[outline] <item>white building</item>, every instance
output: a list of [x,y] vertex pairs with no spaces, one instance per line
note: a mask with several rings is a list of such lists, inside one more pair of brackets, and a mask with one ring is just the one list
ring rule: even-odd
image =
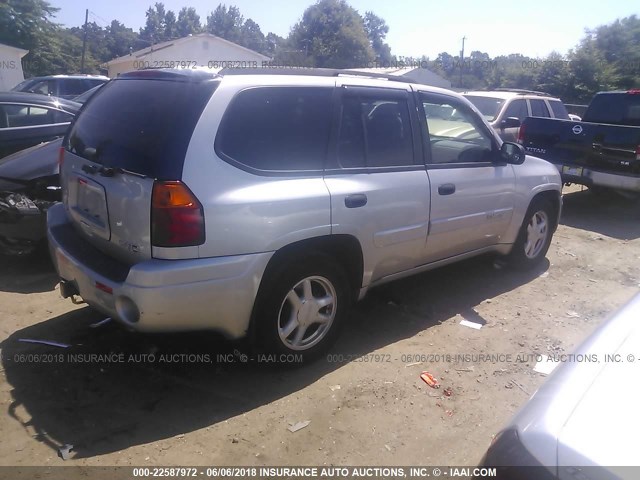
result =
[[360,68],[352,69],[350,70],[366,73],[371,73],[382,74],[406,78],[416,83],[442,88],[451,89],[451,82],[426,68],[420,67],[392,67],[388,68]]
[[21,58],[22,59],[29,51],[0,43],[0,91],[5,91],[9,90],[19,83],[24,80],[24,77]]
[[112,78],[121,73],[144,68],[167,68],[183,67],[188,68],[196,66],[207,67],[216,71],[225,67],[238,68],[248,68],[261,67],[263,62],[267,62],[271,59],[264,55],[211,34],[203,33],[156,44],[146,48],[112,60],[101,66],[108,70],[108,76]]

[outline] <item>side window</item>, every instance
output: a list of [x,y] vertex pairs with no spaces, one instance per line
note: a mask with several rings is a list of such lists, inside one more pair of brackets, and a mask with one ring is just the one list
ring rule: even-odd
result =
[[42,94],[46,95],[53,94],[51,82],[44,80],[46,81],[41,81],[37,83],[30,88],[29,89],[30,92]]
[[410,166],[414,164],[413,147],[413,140],[407,99],[400,98],[396,95],[391,95],[387,97],[383,94],[352,95],[348,94],[343,97],[340,109],[340,122],[337,157],[339,167],[347,168]]
[[527,109],[526,101],[523,99],[515,99],[508,105],[504,115],[503,116],[503,120],[509,117],[513,117],[517,118],[522,122],[525,118],[529,116]]
[[75,96],[79,95],[85,91],[90,88],[90,84],[86,80],[82,78],[75,79],[64,79],[60,81],[58,90],[59,90],[58,95],[65,95],[69,96],[73,95]]
[[562,102],[555,100],[549,100],[548,102],[550,106],[555,118],[564,119],[569,119],[568,113],[566,108]]
[[492,139],[483,127],[481,120],[473,111],[456,99],[440,95],[433,95],[420,93],[421,103],[425,113],[431,154],[431,159],[430,163],[435,164],[491,162],[493,144]]
[[216,149],[222,156],[251,168],[267,171],[299,171],[322,170],[327,151],[331,120],[332,88],[306,87],[261,87],[248,89],[241,92],[232,101],[225,114],[216,139]]
[[59,110],[53,110],[53,123],[64,123],[69,122],[73,119],[73,115],[70,114]]
[[[54,116],[57,111],[42,107],[19,105],[7,105],[2,105],[2,111],[0,111],[0,127],[22,127],[44,125],[54,123]],[[63,112],[59,112],[65,115]]]
[[536,117],[550,117],[549,112],[545,103],[543,99],[531,99],[529,100],[531,107],[531,116]]

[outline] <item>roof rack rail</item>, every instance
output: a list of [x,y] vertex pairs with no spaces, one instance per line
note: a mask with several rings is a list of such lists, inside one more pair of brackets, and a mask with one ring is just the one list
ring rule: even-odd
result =
[[226,68],[219,71],[219,75],[225,76],[228,75],[293,75],[312,76],[335,77],[343,76],[350,77],[357,77],[377,79],[381,79],[406,83],[415,83],[414,81],[404,77],[372,72],[364,72],[346,69],[313,68],[299,67],[285,67],[281,68],[267,67],[258,67],[256,68],[240,68],[236,69],[230,68]]
[[546,92],[536,91],[524,89],[508,88],[497,88],[493,89],[496,91],[507,92],[511,92],[524,95],[526,94],[530,95],[545,96],[551,97],[552,95]]

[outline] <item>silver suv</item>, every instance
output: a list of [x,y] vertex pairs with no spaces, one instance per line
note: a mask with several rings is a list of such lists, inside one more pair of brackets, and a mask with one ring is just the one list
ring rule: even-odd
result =
[[[473,106],[459,94],[427,86],[324,70],[295,75],[246,71],[220,76],[201,71],[147,70],[124,74],[101,88],[87,104],[68,133],[61,154],[63,202],[48,210],[50,249],[60,276],[62,296],[79,295],[91,306],[139,331],[216,330],[233,339],[252,334],[268,351],[315,356],[334,340],[350,304],[376,285],[486,252],[497,252],[526,267],[544,259],[561,210],[561,181],[556,167],[526,154],[520,145],[501,142]],[[442,120],[426,115],[431,110],[456,108],[456,119]]]
[[570,120],[569,114],[561,100],[543,92],[517,89],[500,89],[493,91],[479,91],[465,92],[464,96],[476,106],[484,117],[504,141],[516,142],[520,126],[526,117],[532,116],[537,117],[556,118]]

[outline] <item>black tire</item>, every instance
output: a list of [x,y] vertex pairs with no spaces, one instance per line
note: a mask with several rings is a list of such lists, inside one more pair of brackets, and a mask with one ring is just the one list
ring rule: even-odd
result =
[[[351,303],[349,284],[345,272],[334,259],[326,255],[320,253],[292,260],[271,270],[263,280],[258,299],[255,315],[257,338],[260,347],[270,354],[275,354],[277,363],[282,355],[295,354],[291,358],[305,362],[316,359],[328,349],[337,337]],[[300,302],[296,308],[293,298],[297,297]],[[327,323],[317,323],[321,317]]]
[[[550,245],[554,229],[555,215],[555,211],[549,201],[539,198],[533,200],[528,209],[519,232],[517,239],[513,246],[508,258],[509,262],[514,266],[518,268],[525,269],[533,268],[538,265],[544,260]],[[545,222],[544,236],[542,232],[543,227],[542,222]]]

